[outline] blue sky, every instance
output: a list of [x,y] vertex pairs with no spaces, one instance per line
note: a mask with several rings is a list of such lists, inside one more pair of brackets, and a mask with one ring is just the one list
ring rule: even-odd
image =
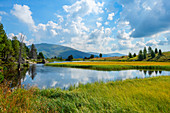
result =
[[165,51],[169,51],[170,43],[170,0],[103,0],[0,0],[0,21],[4,26],[4,28],[9,38],[23,34],[25,35],[25,42],[28,45],[34,43],[47,43],[63,45],[87,52],[95,52],[108,53],[117,52],[126,54],[129,52],[137,52],[141,49],[146,46],[150,46],[153,48],[157,47],[162,49]]

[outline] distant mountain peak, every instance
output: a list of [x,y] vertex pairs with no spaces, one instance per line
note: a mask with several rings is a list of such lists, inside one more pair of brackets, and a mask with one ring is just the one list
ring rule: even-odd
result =
[[[100,53],[88,52],[84,52],[74,49],[73,48],[60,45],[52,44],[45,43],[41,43],[39,44],[35,44],[35,48],[36,47],[38,52],[43,52],[43,53],[46,58],[50,58],[55,56],[58,57],[66,58],[70,55],[73,55],[74,58],[79,58],[90,57],[92,53],[94,55],[96,56],[94,57],[99,56]],[[117,53],[113,53],[109,54],[103,54],[103,57],[107,57],[118,56],[124,56],[123,54]]]

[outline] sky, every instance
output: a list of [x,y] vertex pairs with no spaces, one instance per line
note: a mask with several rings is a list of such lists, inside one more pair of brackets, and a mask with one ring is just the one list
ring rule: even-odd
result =
[[46,43],[62,45],[70,47],[86,52],[111,53],[117,52],[121,53],[126,54],[130,52],[137,52],[145,47],[151,46],[152,48],[156,48],[161,49],[164,51],[169,51],[170,45],[170,0],[0,0],[0,21],[4,26],[5,31],[9,38],[11,38],[14,36],[20,37],[22,33],[25,37],[25,43],[28,45],[33,44]]

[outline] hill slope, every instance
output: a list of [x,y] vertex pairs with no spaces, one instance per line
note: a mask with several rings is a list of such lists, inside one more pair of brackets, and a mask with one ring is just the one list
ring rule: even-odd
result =
[[42,43],[40,44],[35,44],[35,48],[36,47],[38,52],[43,52],[43,53],[46,58],[50,58],[55,56],[60,57],[62,56],[62,58],[66,58],[70,55],[73,55],[74,58],[79,58],[90,57],[91,54],[80,51],[77,50],[69,47],[58,45],[52,44]]
[[[102,57],[108,57],[121,56],[125,56],[125,54],[115,53],[110,53],[106,54],[102,54]],[[90,52],[89,53],[94,55],[99,56],[100,53]]]

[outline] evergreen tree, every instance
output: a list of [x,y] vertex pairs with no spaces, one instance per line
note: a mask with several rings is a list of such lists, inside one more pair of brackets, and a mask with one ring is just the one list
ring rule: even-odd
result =
[[3,61],[7,62],[11,59],[14,52],[12,47],[12,43],[10,39],[9,40],[3,28],[3,26],[4,25],[0,24],[0,59]]
[[144,47],[143,54],[144,59],[146,59],[147,52],[146,47]]
[[70,61],[74,58],[73,57],[71,54],[70,56],[68,56],[67,60]]
[[159,54],[161,57],[162,53],[161,49],[159,49],[159,50]]
[[29,57],[30,53],[30,49],[27,47],[25,43],[23,43],[24,47],[24,53],[26,57]]
[[136,53],[135,54],[134,52],[133,57],[136,57]]
[[[44,59],[44,56],[42,52],[39,52],[38,59]],[[54,58],[57,59],[56,55]]]
[[158,52],[157,48],[155,48],[155,54],[159,53]]
[[138,56],[138,60],[142,61],[143,59],[143,55],[142,50],[140,50]]
[[2,52],[5,46],[4,42],[4,38],[6,34],[5,33],[4,28],[3,30],[3,26],[0,22],[0,58],[1,60],[3,56],[2,53]]
[[90,58],[94,58],[94,55],[91,55]]
[[19,54],[20,42],[18,41],[16,36],[14,36],[12,41],[12,45],[14,52],[14,56],[17,61],[19,57]]
[[132,55],[129,51],[129,56],[128,54],[129,58],[132,58]]
[[154,58],[155,56],[155,54],[153,50],[151,52],[151,57]]
[[101,52],[99,55],[100,59],[102,56]]
[[37,59],[37,50],[34,44],[32,44],[30,52],[30,58],[33,59]]
[[152,50],[152,49],[149,45],[148,52],[150,55]]

